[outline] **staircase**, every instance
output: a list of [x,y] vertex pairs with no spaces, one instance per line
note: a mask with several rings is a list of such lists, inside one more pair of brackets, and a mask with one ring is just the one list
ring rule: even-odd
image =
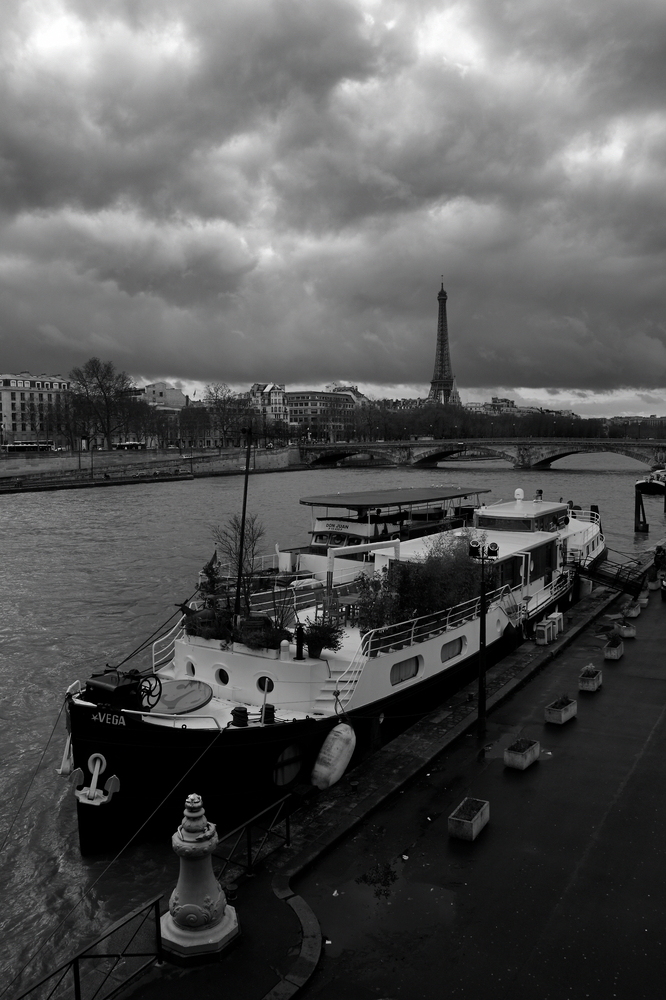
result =
[[[334,715],[346,707],[355,689],[361,670],[353,671],[350,665],[337,668],[334,664],[331,668],[331,676],[327,678],[314,702],[313,708],[315,714]],[[338,696],[336,701],[336,691]]]

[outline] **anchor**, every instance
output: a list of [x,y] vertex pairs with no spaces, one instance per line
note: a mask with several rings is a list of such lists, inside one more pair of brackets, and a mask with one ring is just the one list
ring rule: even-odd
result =
[[104,790],[98,788],[99,777],[106,769],[107,764],[103,755],[99,753],[93,753],[88,760],[88,767],[92,776],[90,786],[83,786],[84,774],[81,768],[74,769],[68,778],[74,786],[76,799],[80,804],[97,806],[107,804],[120,787],[120,782],[116,774],[109,777],[104,785]]

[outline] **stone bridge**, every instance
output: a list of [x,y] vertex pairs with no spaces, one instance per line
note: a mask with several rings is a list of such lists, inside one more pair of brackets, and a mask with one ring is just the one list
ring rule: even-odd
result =
[[635,440],[623,438],[579,439],[535,438],[480,438],[460,440],[371,442],[340,442],[333,444],[301,444],[300,449],[301,461],[313,467],[335,465],[346,459],[358,458],[377,465],[434,466],[439,462],[461,455],[505,460],[515,468],[549,468],[552,462],[572,454],[587,453],[614,453],[627,456],[651,466],[666,465],[666,440]]

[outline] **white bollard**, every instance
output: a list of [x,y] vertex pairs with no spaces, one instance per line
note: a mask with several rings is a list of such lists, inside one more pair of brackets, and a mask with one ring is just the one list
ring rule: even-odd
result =
[[172,838],[173,849],[180,859],[180,870],[177,884],[170,898],[169,911],[161,917],[162,942],[165,950],[183,957],[213,954],[221,951],[241,932],[235,908],[227,904],[225,895],[213,872],[211,856],[218,842],[215,825],[207,822],[200,795],[192,794],[186,800],[183,822]]

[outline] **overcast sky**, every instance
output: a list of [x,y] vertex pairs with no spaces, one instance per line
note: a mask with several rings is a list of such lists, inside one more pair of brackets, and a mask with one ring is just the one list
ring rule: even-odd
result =
[[320,385],[336,380],[359,383],[375,395],[423,395],[432,376],[440,274],[447,290],[452,363],[464,399],[482,399],[496,393],[593,412],[666,412],[666,4],[660,0],[206,0],[5,0],[0,9],[2,100],[0,107],[0,327],[3,370],[63,373],[95,354],[142,379],[168,378],[186,387],[216,380],[243,387],[255,380]]

